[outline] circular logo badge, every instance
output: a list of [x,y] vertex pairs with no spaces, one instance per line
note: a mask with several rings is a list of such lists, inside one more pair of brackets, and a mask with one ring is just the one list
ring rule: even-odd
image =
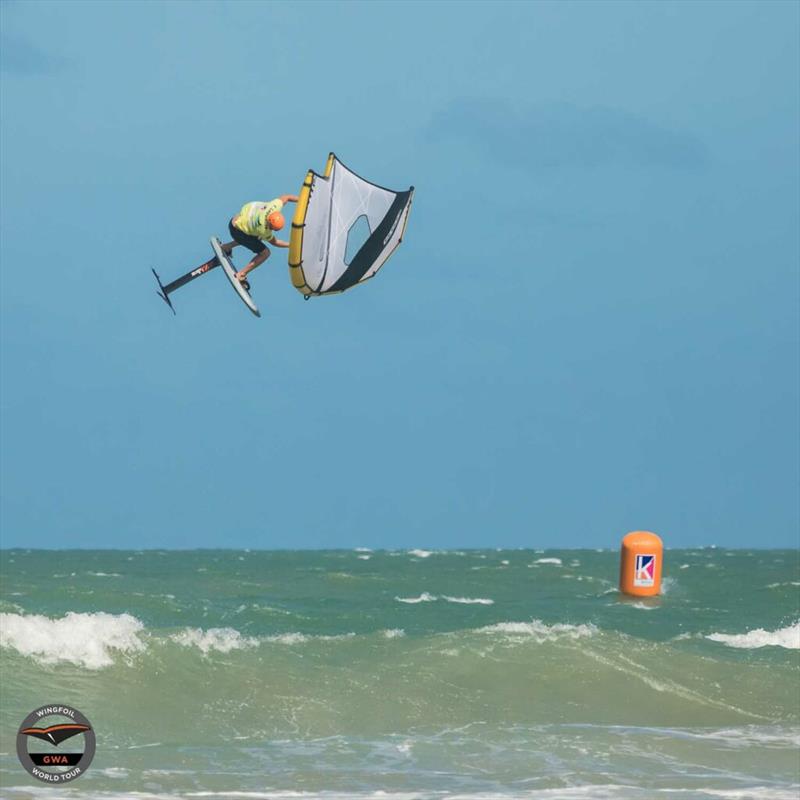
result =
[[[94,731],[88,719],[77,709],[61,704],[45,705],[30,713],[22,723],[17,735],[17,755],[22,765],[30,775],[43,782],[53,784],[70,782],[81,776],[88,768],[95,754],[96,740]],[[61,747],[68,740],[68,745]]]

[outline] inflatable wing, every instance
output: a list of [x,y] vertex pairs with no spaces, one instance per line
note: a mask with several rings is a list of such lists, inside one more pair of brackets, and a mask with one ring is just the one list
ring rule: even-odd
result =
[[290,235],[289,266],[292,283],[305,297],[342,292],[374,276],[402,241],[410,210],[414,187],[398,192],[383,188],[366,180],[350,170],[331,152],[323,176],[309,170],[300,193]]

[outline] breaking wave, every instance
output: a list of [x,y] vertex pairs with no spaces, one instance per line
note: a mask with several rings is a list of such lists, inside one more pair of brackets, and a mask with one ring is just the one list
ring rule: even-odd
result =
[[132,654],[144,651],[145,645],[140,637],[144,630],[144,624],[129,614],[115,615],[101,612],[93,613],[79,613],[71,612],[60,618],[54,619],[41,615],[28,615],[8,613],[0,614],[0,647],[12,649],[43,664],[70,663],[95,671],[114,664],[114,653]]
[[800,622],[775,631],[767,631],[763,629],[755,629],[742,634],[735,634],[713,633],[705,637],[709,640],[725,644],[730,647],[744,649],[757,649],[765,647],[780,647],[795,650],[800,649]]

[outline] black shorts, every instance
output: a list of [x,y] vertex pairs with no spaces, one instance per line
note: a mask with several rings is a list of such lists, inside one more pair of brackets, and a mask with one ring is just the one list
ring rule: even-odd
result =
[[249,235],[236,228],[233,224],[232,218],[228,226],[231,237],[239,244],[245,247],[257,255],[263,252],[267,248],[261,240],[254,236]]

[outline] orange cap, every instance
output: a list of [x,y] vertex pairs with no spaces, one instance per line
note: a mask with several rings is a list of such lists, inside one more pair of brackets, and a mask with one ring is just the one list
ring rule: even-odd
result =
[[284,217],[280,211],[276,211],[269,214],[267,218],[267,222],[272,230],[281,230],[284,226],[285,222]]

